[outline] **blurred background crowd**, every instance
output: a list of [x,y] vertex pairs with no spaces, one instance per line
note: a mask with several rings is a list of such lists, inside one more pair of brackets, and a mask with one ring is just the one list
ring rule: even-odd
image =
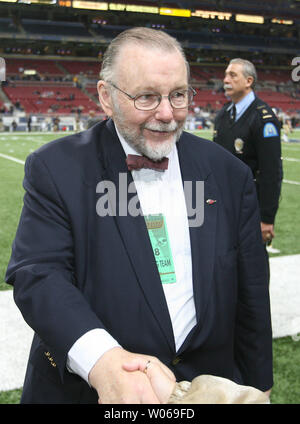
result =
[[120,32],[132,26],[147,26],[167,31],[182,43],[191,67],[191,83],[197,92],[186,125],[189,130],[204,128],[211,129],[216,112],[227,102],[223,88],[224,71],[231,58],[240,57],[254,62],[258,72],[257,95],[272,107],[284,126],[286,136],[300,125],[300,86],[298,80],[292,77],[293,59],[300,56],[300,0],[251,0],[246,3],[235,0],[187,1],[166,1],[138,0],[111,2],[63,0],[0,0],[0,56],[5,60],[6,76],[0,87],[0,131],[77,131],[85,129],[90,119],[105,117],[98,103],[96,88],[103,52],[110,41]]

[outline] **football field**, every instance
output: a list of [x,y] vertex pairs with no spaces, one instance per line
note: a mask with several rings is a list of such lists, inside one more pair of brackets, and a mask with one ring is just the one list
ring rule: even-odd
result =
[[[22,206],[24,192],[22,186],[22,182],[24,174],[24,164],[27,156],[42,145],[56,138],[66,135],[65,133],[0,133],[0,290],[10,290],[9,286],[4,283],[4,277],[11,250],[11,246],[16,230]],[[300,130],[296,130],[289,136],[292,142],[282,144],[282,152],[284,176],[279,210],[277,215],[275,229],[276,235],[270,251],[270,258],[276,257],[300,254],[300,142]],[[275,384],[272,397],[272,403],[300,403],[300,379],[299,375],[300,353],[300,335],[299,338],[283,337],[274,340],[274,366]],[[0,386],[0,403],[18,403],[20,395],[20,390],[1,392]],[[211,140],[213,132],[206,130],[200,130],[195,133],[200,136]]]

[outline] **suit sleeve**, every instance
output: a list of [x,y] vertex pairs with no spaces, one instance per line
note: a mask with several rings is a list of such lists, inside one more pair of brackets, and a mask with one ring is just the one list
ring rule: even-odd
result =
[[258,194],[261,216],[261,220],[266,223],[273,224],[275,220],[275,216],[278,208],[281,188],[282,176],[281,144],[280,135],[280,129],[279,124],[275,118],[263,121],[261,117],[257,116],[253,129],[254,138],[256,146],[259,174],[256,176],[258,188]]
[[263,391],[269,390],[273,386],[272,367],[272,336],[270,306],[267,272],[267,262],[261,237],[259,212],[256,193],[250,169],[244,189],[241,207],[239,225],[238,290],[238,297],[235,336],[235,359],[242,376],[243,384],[255,387]]
[[103,327],[101,322],[93,311],[81,292],[76,286],[72,229],[70,219],[45,164],[33,153],[27,160],[25,166],[24,188],[25,190],[24,203],[15,239],[13,243],[11,256],[6,275],[6,281],[14,286],[14,295],[15,301],[28,325],[34,330],[49,348],[62,377],[65,369],[68,351],[77,339],[89,330]]

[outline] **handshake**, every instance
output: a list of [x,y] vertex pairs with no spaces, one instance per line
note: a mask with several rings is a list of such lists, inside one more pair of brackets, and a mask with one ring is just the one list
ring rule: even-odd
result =
[[176,386],[176,380],[175,376],[172,371],[163,364],[156,358],[150,359],[146,361],[144,358],[139,357],[127,363],[123,364],[123,369],[129,372],[140,371],[146,374],[150,382],[152,388],[159,402],[164,404],[169,402],[171,396]]
[[119,347],[115,347],[104,353],[96,363],[89,374],[89,382],[92,387],[96,389],[99,397],[98,402],[102,404],[112,403],[141,404],[159,404],[167,402],[175,386],[176,379],[172,371],[167,367],[158,359],[154,356],[131,353]]
[[92,387],[97,390],[100,404],[116,403],[139,404],[164,404],[169,403],[212,404],[247,403],[270,404],[269,397],[263,392],[253,387],[239,385],[227,379],[209,375],[202,375],[197,377],[191,382],[183,381],[178,383],[172,371],[157,358],[149,355],[135,354],[127,351],[119,347],[115,347],[104,354],[97,362],[89,374],[89,381]]

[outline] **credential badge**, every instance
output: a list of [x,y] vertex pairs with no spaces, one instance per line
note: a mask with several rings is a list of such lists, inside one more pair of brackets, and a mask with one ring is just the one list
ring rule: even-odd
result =
[[237,138],[236,140],[235,138],[234,145],[236,153],[241,154],[243,153],[244,142],[241,138]]

